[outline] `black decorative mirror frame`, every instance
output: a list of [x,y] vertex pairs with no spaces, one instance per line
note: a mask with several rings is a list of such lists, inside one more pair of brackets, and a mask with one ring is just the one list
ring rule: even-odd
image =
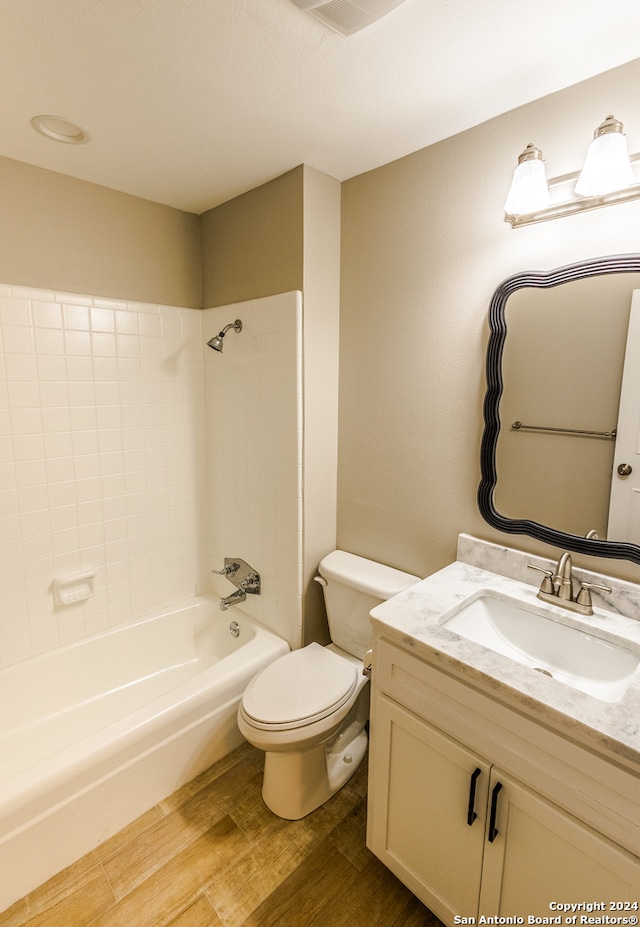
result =
[[481,480],[478,491],[478,506],[483,517],[494,529],[513,534],[524,534],[563,549],[592,556],[629,560],[640,564],[640,546],[629,542],[619,542],[588,538],[564,532],[527,519],[513,519],[501,515],[494,506],[494,494],[497,482],[496,455],[500,425],[499,406],[503,390],[502,359],[507,331],[505,311],[507,299],[516,291],[525,287],[548,288],[572,281],[605,275],[640,271],[640,253],[597,258],[564,266],[547,272],[524,272],[510,276],[499,285],[492,296],[489,309],[490,336],[487,350],[486,369],[487,389],[484,402],[484,430],[481,447]]

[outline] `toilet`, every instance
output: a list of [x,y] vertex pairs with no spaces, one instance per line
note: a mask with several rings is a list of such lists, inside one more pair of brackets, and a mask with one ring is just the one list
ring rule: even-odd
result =
[[238,712],[238,725],[245,739],[266,753],[262,794],[266,805],[278,816],[291,820],[300,819],[324,803],[347,782],[357,769],[366,752],[368,740],[366,726],[369,715],[369,688],[363,665],[363,658],[371,643],[370,610],[418,581],[418,577],[337,549],[324,557],[315,578],[323,587],[331,640],[328,646],[313,643],[284,655],[258,673],[246,687]]

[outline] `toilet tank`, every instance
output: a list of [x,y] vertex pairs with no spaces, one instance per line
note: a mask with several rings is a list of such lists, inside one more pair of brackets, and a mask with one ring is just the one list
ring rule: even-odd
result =
[[341,550],[336,550],[325,556],[320,563],[318,570],[324,594],[331,639],[334,644],[360,660],[371,644],[371,630],[369,614],[371,609],[419,581],[420,577],[415,576]]

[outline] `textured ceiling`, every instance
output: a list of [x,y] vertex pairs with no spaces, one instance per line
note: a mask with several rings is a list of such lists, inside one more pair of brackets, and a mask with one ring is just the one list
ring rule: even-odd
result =
[[[448,137],[496,115],[640,56],[640,6],[637,0],[481,0],[408,0],[375,24],[345,39],[286,0],[2,0],[0,7],[0,154],[198,214],[304,162],[343,180]],[[77,146],[58,144],[36,134],[29,122],[38,113],[63,116],[88,130],[90,143]]]

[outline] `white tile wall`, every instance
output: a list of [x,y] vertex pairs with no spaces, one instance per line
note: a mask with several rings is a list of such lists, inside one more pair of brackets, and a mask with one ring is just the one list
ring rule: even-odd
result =
[[[133,619],[204,588],[209,581],[203,557],[206,535],[204,410],[202,384],[202,314],[197,310],[115,301],[1,285],[0,296],[0,666]],[[96,594],[84,603],[54,608],[51,586],[54,577],[87,569],[96,569]]]
[[[208,452],[209,507],[211,515],[210,559],[212,567],[221,568],[225,557],[242,557],[261,573],[263,588],[261,597],[248,597],[243,608],[290,642],[290,646],[300,646],[302,630],[302,296],[298,291],[204,311],[203,318],[203,342],[238,317],[243,321],[242,333],[227,332],[222,354],[208,349],[204,359]],[[215,591],[226,596],[234,589],[226,578],[213,578]]]
[[[247,610],[296,646],[301,638],[302,458],[301,294],[293,293],[207,311],[119,301],[0,285],[0,667],[83,637],[142,617],[155,609],[211,587],[210,567],[221,566],[224,556],[241,556],[257,568],[263,576],[263,595],[247,601]],[[51,580],[89,568],[96,569],[95,595],[82,604],[54,607]],[[245,331],[227,334],[223,355],[207,349],[205,340],[239,315]],[[216,588],[223,596],[234,589],[222,578]]]

